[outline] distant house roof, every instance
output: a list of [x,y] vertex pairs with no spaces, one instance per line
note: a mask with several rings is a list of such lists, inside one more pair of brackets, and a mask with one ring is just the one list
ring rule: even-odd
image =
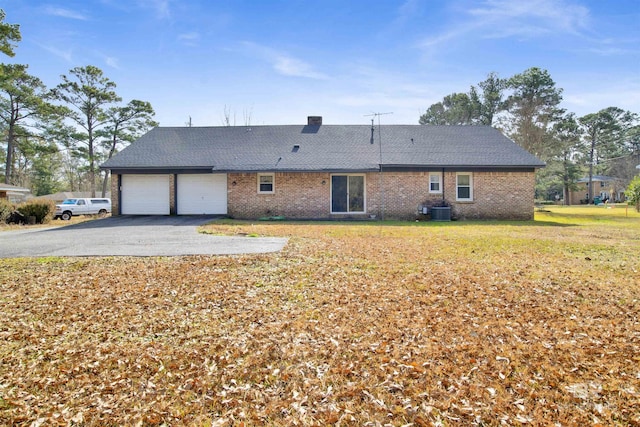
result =
[[26,200],[30,195],[30,191],[29,189],[7,184],[0,184],[0,198],[7,199],[13,203],[19,203]]
[[0,184],[0,191],[3,191],[17,193],[30,193],[30,190],[26,188],[18,187],[13,185],[7,184]]
[[452,126],[390,125],[373,128],[369,125],[284,125],[278,126],[216,127],[156,127],[102,165],[102,169],[123,170],[201,170],[226,172],[239,171],[374,171],[384,168],[535,168],[544,167],[544,163],[490,126]]
[[[608,176],[600,175],[593,175],[592,177],[592,181],[595,182],[610,182],[618,180],[618,178]],[[585,183],[589,182],[589,177],[584,177],[579,179],[576,182]]]

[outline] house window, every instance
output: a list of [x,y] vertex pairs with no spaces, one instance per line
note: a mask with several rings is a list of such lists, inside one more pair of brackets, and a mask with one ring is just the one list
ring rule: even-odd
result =
[[456,178],[456,201],[473,201],[473,177],[471,173],[457,173]]
[[331,175],[331,213],[365,213],[365,179],[364,175]]
[[442,193],[442,184],[441,173],[435,172],[433,172],[429,174],[429,192],[432,193],[438,193],[438,194]]
[[270,194],[274,193],[274,174],[258,174],[258,193],[265,194]]

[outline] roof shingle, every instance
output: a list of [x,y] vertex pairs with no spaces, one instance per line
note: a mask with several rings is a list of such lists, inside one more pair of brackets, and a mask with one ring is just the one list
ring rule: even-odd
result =
[[543,167],[544,163],[520,147],[497,130],[488,126],[450,126],[390,125],[373,128],[367,125],[286,125],[282,126],[220,127],[159,127],[152,130],[102,165],[106,169],[209,169],[223,171],[378,171],[381,164],[386,167],[534,168]]

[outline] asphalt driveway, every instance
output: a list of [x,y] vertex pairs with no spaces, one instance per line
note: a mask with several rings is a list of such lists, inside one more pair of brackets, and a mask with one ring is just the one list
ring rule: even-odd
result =
[[267,238],[236,236],[215,236],[197,232],[197,227],[212,221],[216,217],[208,216],[118,216],[89,221],[63,227],[30,229],[0,232],[0,258],[60,256],[157,256],[210,255],[264,253],[280,251],[288,240],[284,238]]

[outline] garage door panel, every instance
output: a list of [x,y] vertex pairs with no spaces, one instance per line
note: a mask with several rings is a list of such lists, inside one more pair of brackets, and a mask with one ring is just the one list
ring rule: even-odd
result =
[[177,181],[177,210],[180,215],[221,214],[227,214],[227,178],[226,174],[179,174]]
[[122,175],[121,210],[122,214],[129,215],[170,215],[170,175]]

